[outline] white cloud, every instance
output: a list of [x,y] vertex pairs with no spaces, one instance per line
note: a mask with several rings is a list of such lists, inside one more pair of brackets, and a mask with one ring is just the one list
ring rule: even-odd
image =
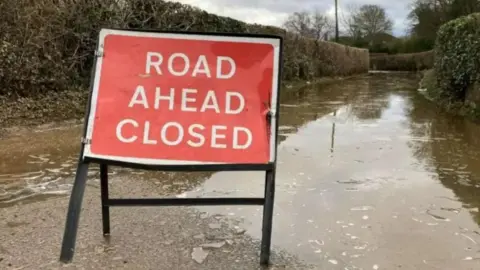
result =
[[286,12],[272,11],[265,7],[253,5],[255,6],[242,5],[240,1],[228,1],[231,2],[238,2],[241,4],[235,3],[227,3],[223,4],[221,0],[178,0],[178,2],[195,6],[211,13],[229,17],[250,23],[254,23],[278,26],[280,26],[288,15],[290,13]]
[[[211,13],[230,17],[247,22],[278,26],[281,26],[288,15],[297,11],[317,9],[326,13],[334,19],[334,0],[176,0],[179,2],[192,5]],[[403,35],[407,26],[406,19],[408,12],[408,6],[412,0],[398,0],[394,1],[378,0],[339,0],[339,18],[341,21],[342,15],[342,11],[349,5],[376,4],[385,8],[387,13],[394,23],[394,35]]]

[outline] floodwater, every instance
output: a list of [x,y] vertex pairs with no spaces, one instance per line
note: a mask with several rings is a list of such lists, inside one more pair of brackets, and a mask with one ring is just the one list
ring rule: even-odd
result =
[[[416,91],[418,79],[416,75],[386,73],[345,80],[335,84],[319,87],[311,86],[295,91],[286,90],[282,96],[280,126],[281,140],[279,144],[272,244],[297,255],[306,262],[327,269],[480,269],[480,127],[459,117],[453,117],[441,111]],[[62,127],[13,132],[0,141],[0,207],[9,207],[16,204],[31,203],[54,196],[65,196],[69,192],[78,154],[80,124]],[[136,177],[147,177],[158,182],[166,193],[183,197],[244,196],[263,196],[264,174],[257,172],[230,172],[193,174],[180,178],[170,174],[114,169],[111,174],[130,174]],[[197,207],[210,215],[220,214],[239,220],[247,234],[260,239],[262,208],[257,206]],[[99,170],[95,166],[90,175],[96,176]]]

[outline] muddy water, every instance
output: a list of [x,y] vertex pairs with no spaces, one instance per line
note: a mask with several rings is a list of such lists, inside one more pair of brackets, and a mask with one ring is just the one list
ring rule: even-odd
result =
[[[480,171],[480,127],[457,117],[446,115],[416,92],[417,82],[415,75],[376,74],[366,77],[347,80],[328,86],[306,88],[282,93],[281,121],[273,235],[273,245],[287,249],[307,262],[329,269],[480,269]],[[81,127],[68,125],[13,132],[0,140],[0,208],[45,199],[51,196],[64,196],[69,192],[78,152],[78,143]],[[111,173],[152,179],[165,194],[183,196],[263,196],[263,174],[254,172],[192,174],[179,178],[179,175],[115,169]],[[236,207],[198,207],[209,214],[222,214],[241,221],[247,234],[260,238],[261,208],[252,206]],[[93,184],[98,177],[98,168],[94,167],[91,174]]]
[[[417,93],[415,77],[401,75],[376,75],[368,79],[352,80],[330,87],[319,93],[307,90],[295,105],[284,103],[282,117],[284,140],[279,146],[277,187],[273,233],[273,244],[301,255],[305,261],[330,269],[480,269],[480,213],[480,126],[444,114]],[[188,196],[215,196],[220,192],[233,196],[263,196],[263,174],[252,173],[217,173],[204,183],[200,192],[190,192]],[[256,207],[200,207],[205,212],[226,215],[241,219],[249,234],[260,237],[262,208]]]

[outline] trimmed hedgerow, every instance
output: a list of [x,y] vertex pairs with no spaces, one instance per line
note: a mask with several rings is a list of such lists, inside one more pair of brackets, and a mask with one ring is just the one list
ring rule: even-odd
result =
[[26,0],[0,0],[0,95],[17,97],[28,96],[73,90],[85,91],[88,87],[91,66],[98,32],[101,27],[140,28],[149,28],[179,31],[194,31],[279,34],[285,38],[283,80],[307,80],[324,76],[349,75],[368,71],[369,58],[367,50],[348,47],[338,44],[307,39],[298,36],[279,28],[246,23],[226,17],[217,16],[191,6],[173,2],[158,0],[46,0],[39,1]]
[[391,55],[387,54],[370,54],[370,68],[373,70],[404,71],[417,71],[422,70],[429,69],[433,67],[434,59],[434,55],[433,51],[426,51],[426,52],[403,54],[395,54]]
[[451,21],[441,26],[438,32],[435,47],[435,63],[434,68],[437,82],[436,84],[439,97],[453,101],[465,101],[468,92],[480,78],[480,13],[475,13]]

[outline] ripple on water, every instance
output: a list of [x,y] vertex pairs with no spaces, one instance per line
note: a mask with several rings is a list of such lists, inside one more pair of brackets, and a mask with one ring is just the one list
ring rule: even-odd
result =
[[31,171],[5,174],[0,174],[0,207],[7,207],[25,201],[34,201],[45,198],[55,196],[62,196],[69,193],[72,185],[75,169],[76,159],[72,158],[64,158],[60,161],[53,160],[48,153],[40,155],[29,155],[25,163],[24,170],[35,169]]

